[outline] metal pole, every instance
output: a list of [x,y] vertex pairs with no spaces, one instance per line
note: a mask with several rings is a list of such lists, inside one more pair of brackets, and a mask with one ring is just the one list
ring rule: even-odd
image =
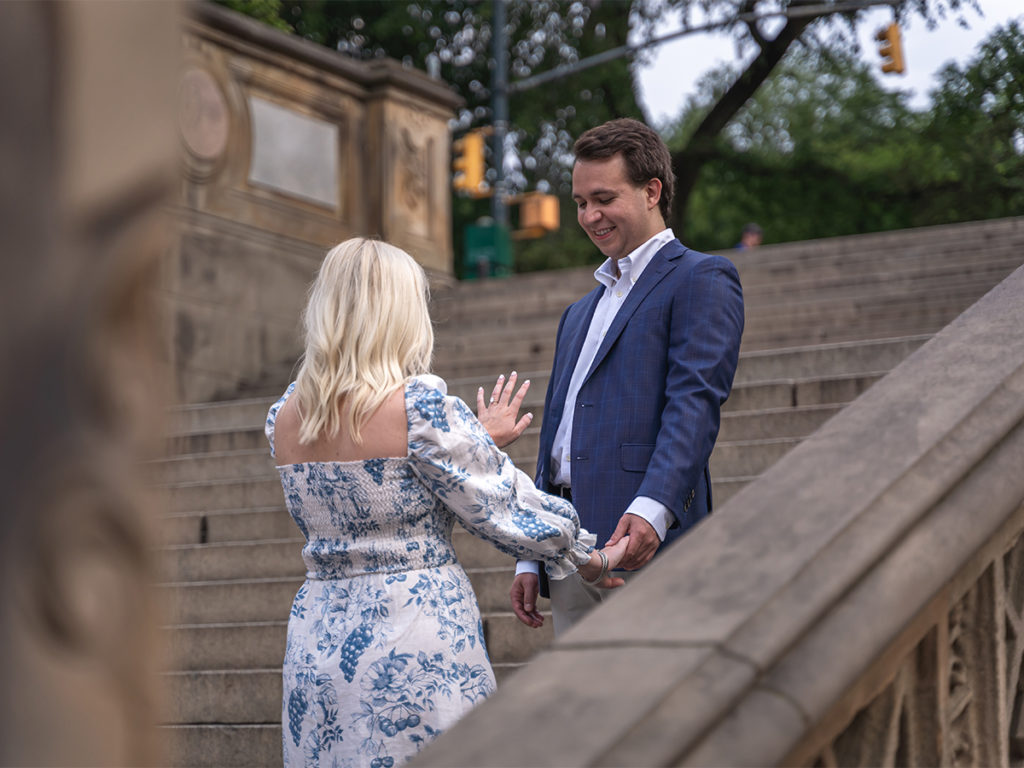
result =
[[508,215],[505,198],[507,193],[504,170],[504,143],[508,126],[508,57],[506,0],[492,0],[493,9],[492,30],[493,62],[492,77],[493,145],[493,155],[496,174],[494,193],[492,197],[492,213],[494,221],[500,232],[508,228]]

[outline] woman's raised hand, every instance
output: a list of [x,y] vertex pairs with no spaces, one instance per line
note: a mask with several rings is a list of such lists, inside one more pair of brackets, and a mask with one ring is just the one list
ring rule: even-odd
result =
[[519,419],[518,415],[524,398],[530,386],[529,379],[524,382],[513,395],[517,379],[517,373],[513,370],[506,381],[505,375],[499,376],[490,396],[489,403],[484,400],[484,387],[479,387],[477,395],[477,416],[498,447],[504,447],[515,441],[532,422],[533,414],[528,412]]

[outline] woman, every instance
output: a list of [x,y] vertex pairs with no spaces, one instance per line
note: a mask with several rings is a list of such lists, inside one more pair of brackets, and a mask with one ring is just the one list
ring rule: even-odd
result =
[[[312,286],[305,315],[306,348],[297,379],[268,413],[266,431],[280,474],[288,508],[307,541],[302,553],[309,571],[291,609],[284,666],[283,741],[285,766],[329,764],[391,768],[405,761],[495,689],[475,596],[450,544],[454,520],[514,557],[543,560],[550,578],[559,579],[579,570],[582,577],[609,588],[623,583],[607,575],[626,551],[622,543],[601,553],[592,549],[593,536],[581,530],[575,510],[565,500],[542,493],[511,462],[462,400],[446,396],[444,381],[428,374],[433,342],[424,272],[407,253],[383,242],[354,238],[332,249]],[[512,384],[499,382],[486,417],[500,439],[517,437],[527,422],[515,420],[523,390],[512,398]]]

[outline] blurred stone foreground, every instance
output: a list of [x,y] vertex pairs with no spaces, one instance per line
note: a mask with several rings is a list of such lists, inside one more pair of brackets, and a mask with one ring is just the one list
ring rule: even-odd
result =
[[173,112],[180,43],[178,3],[0,2],[0,104],[0,227],[3,255],[0,259],[0,422],[2,429],[0,544],[0,765],[144,765],[158,762],[154,724],[158,710],[148,536],[151,506],[137,479],[138,458],[156,454],[165,403],[155,361],[161,349],[153,297],[160,257],[171,240],[161,211],[174,187],[178,149]]

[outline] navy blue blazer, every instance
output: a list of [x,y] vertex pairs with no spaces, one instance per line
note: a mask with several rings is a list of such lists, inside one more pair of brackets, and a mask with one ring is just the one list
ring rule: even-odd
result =
[[600,286],[564,311],[558,328],[554,363],[545,401],[536,479],[539,489],[550,490],[551,446],[566,407],[575,408],[571,442],[572,499],[584,527],[597,534],[599,547],[610,537],[623,513],[636,496],[643,495],[663,503],[675,517],[663,547],[710,513],[712,506],[709,458],[719,431],[721,406],[730,394],[737,363],[744,318],[742,292],[737,271],[727,258],[692,251],[673,239],[652,258],[614,318],[574,403],[565,403],[570,380],[604,285]]

